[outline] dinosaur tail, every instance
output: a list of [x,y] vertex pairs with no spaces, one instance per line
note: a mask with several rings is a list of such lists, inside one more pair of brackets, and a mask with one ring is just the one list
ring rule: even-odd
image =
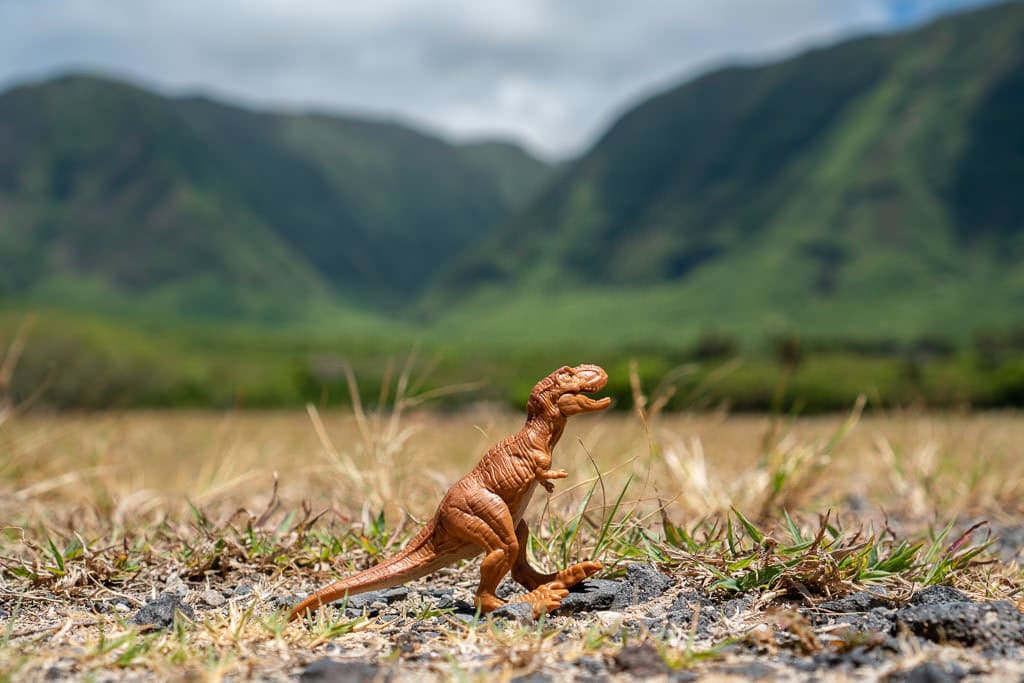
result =
[[322,606],[344,597],[395,586],[424,576],[449,563],[451,558],[438,556],[431,542],[432,526],[428,524],[398,553],[374,566],[331,584],[317,591],[295,606],[289,614],[289,621],[308,611],[317,610]]

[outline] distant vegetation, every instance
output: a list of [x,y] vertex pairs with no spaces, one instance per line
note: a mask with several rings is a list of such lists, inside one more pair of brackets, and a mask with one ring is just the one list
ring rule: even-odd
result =
[[[974,342],[954,349],[927,337],[907,343],[893,339],[867,343],[785,336],[759,339],[752,344],[720,332],[710,332],[677,347],[651,345],[592,348],[585,343],[499,352],[488,344],[413,342],[411,336],[393,336],[370,330],[355,338],[336,332],[305,334],[296,330],[272,331],[210,324],[176,328],[112,322],[87,316],[42,314],[26,332],[27,343],[14,369],[11,396],[13,404],[94,409],[114,407],[297,407],[309,402],[326,407],[350,404],[349,367],[357,383],[353,387],[368,405],[377,404],[382,386],[410,361],[418,391],[443,391],[430,405],[438,408],[483,400],[521,407],[534,382],[559,365],[590,360],[606,366],[612,379],[603,394],[615,397],[617,409],[632,409],[631,369],[673,409],[702,410],[720,409],[809,413],[847,409],[863,393],[872,409],[1024,406],[1024,332],[979,335]],[[10,343],[18,317],[0,314],[0,344]]]
[[327,116],[253,112],[200,98],[171,99],[98,78],[75,75],[0,94],[0,344],[8,343],[26,313],[41,311],[13,380],[18,397],[66,407],[157,405],[287,405],[348,400],[343,365],[350,362],[369,396],[389,364],[414,349],[437,364],[428,381],[436,386],[483,380],[486,387],[463,397],[520,401],[533,381],[560,363],[599,361],[614,371],[611,391],[626,403],[630,359],[645,379],[676,377],[673,406],[815,411],[843,408],[864,392],[878,405],[993,406],[1024,404],[1024,127],[1024,5],[1012,3],[950,17],[906,34],[856,39],[773,64],[722,68],[645,101],[623,115],[584,156],[556,168],[503,141],[456,145],[397,124]]

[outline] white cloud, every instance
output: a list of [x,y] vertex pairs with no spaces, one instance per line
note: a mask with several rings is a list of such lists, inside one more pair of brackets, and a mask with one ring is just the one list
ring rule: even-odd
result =
[[775,56],[856,31],[886,27],[902,19],[977,0],[716,0],[638,0],[628,3],[617,0],[460,0],[352,2],[333,0],[223,0],[214,3],[189,0],[0,0],[0,85],[70,70],[97,70],[129,76],[172,92],[200,89],[219,96],[262,105],[364,112],[410,120],[459,138],[495,134],[512,135],[551,155],[581,150],[620,111],[637,98],[723,60]]

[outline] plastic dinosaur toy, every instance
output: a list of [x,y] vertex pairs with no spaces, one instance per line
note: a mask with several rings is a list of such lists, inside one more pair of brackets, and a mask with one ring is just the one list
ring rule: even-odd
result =
[[394,556],[370,568],[318,590],[293,608],[288,620],[344,597],[403,584],[483,552],[476,603],[481,612],[491,612],[505,603],[495,594],[500,581],[507,574],[530,591],[510,601],[530,603],[535,618],[559,607],[569,588],[598,571],[602,564],[588,560],[554,573],[540,573],[527,562],[526,551],[529,532],[523,514],[538,483],[550,493],[554,488],[552,480],[568,477],[565,469],[552,469],[552,452],[570,416],[603,410],[611,404],[611,398],[593,399],[585,395],[601,390],[607,383],[607,373],[597,365],[586,365],[560,368],[536,384],[527,403],[527,421],[522,429],[491,447],[474,469],[454,484],[443,497],[433,518]]

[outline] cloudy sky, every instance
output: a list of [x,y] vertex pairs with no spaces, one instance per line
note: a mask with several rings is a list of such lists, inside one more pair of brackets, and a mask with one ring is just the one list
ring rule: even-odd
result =
[[353,0],[0,0],[0,88],[69,71],[94,71],[125,77],[169,93],[198,92],[263,107],[333,110],[396,118],[461,139],[493,135],[514,136],[540,154],[555,158],[579,151],[635,100],[727,60],[768,59],[854,33],[902,28],[961,7],[986,4],[987,0],[378,0],[369,3]]

